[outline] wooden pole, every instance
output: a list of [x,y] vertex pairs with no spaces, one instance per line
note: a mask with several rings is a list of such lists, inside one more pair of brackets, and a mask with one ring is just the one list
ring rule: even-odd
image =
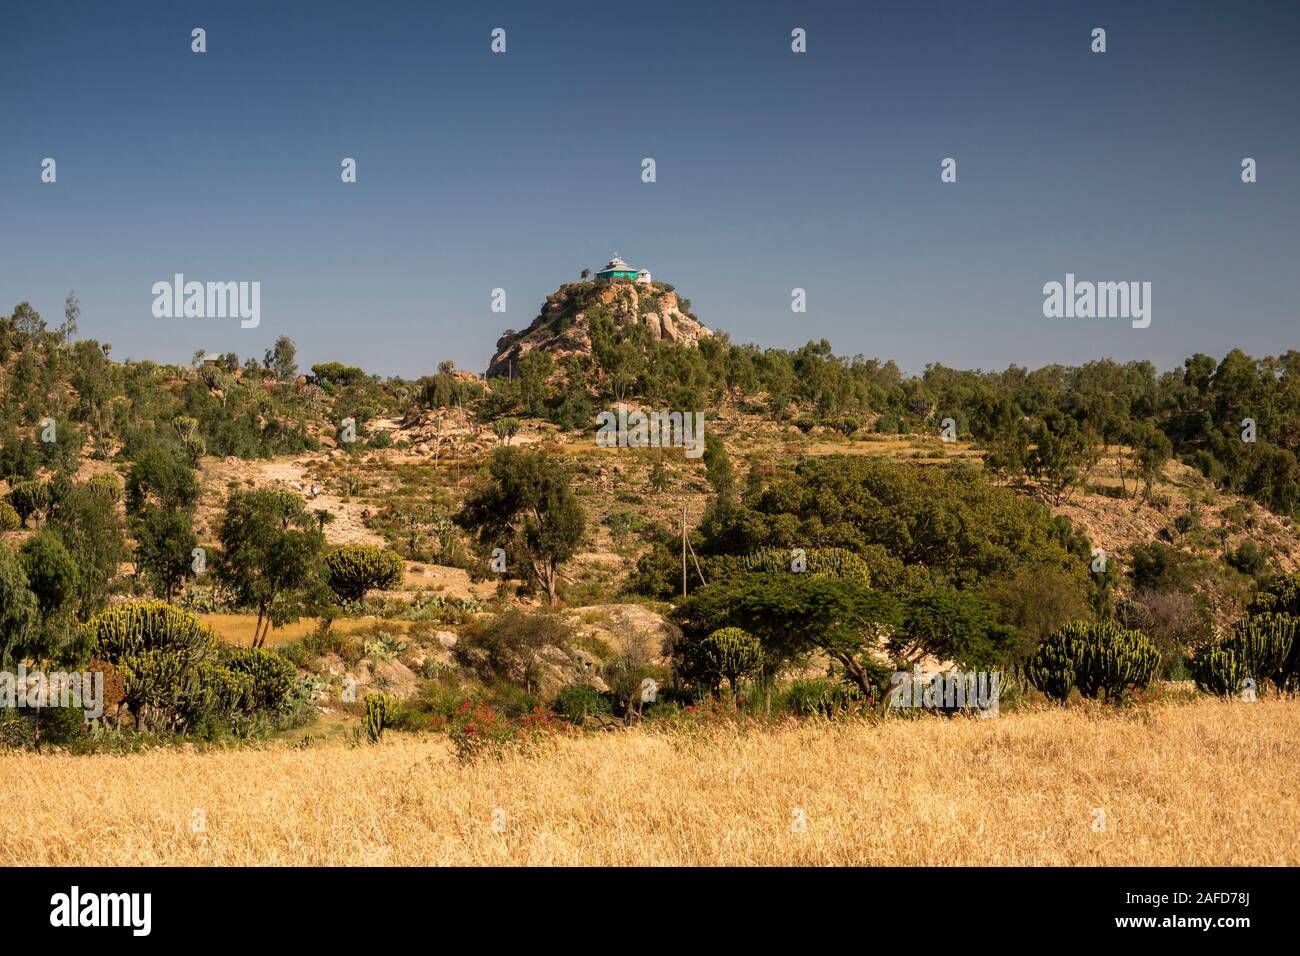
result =
[[686,506],[683,504],[682,525],[682,576],[683,598],[687,597],[687,564],[686,560],[687,554],[686,529]]

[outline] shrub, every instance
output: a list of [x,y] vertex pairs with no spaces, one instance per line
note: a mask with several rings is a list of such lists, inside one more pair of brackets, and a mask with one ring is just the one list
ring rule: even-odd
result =
[[396,552],[375,545],[351,544],[334,549],[325,556],[325,562],[329,572],[329,585],[342,602],[361,602],[369,590],[390,588],[400,584],[404,570],[402,559]]
[[276,713],[283,713],[288,709],[298,680],[297,671],[291,662],[279,654],[259,648],[247,648],[236,654],[229,663],[229,671],[247,676],[252,707]]
[[577,722],[588,716],[612,714],[613,710],[611,701],[593,686],[585,684],[574,684],[562,688],[556,696],[552,704],[553,711],[562,717]]
[[432,723],[433,729],[446,731],[455,749],[458,759],[467,763],[486,756],[501,759],[510,749],[529,751],[544,741],[575,729],[570,725],[540,707],[535,707],[519,719],[513,721],[495,710],[488,703],[466,700],[447,718],[437,717]]
[[22,526],[22,520],[18,513],[8,501],[0,501],[0,533],[8,532],[16,530]]
[[1236,549],[1225,554],[1225,561],[1232,567],[1242,573],[1253,577],[1262,573],[1267,566],[1268,560],[1268,554],[1267,547],[1261,550],[1252,540],[1247,540]]
[[1111,702],[1130,688],[1142,689],[1150,685],[1161,663],[1160,653],[1152,641],[1140,631],[1121,628],[1112,621],[1095,623],[1073,622],[1065,625],[1042,642],[1038,651],[1026,666],[1026,675],[1034,686],[1051,698],[1064,702],[1071,687],[1077,688],[1083,696],[1094,699],[1100,696]]
[[779,708],[801,717],[823,716],[831,717],[862,704],[865,699],[857,688],[846,683],[822,679],[799,679],[791,682],[778,695],[776,703]]

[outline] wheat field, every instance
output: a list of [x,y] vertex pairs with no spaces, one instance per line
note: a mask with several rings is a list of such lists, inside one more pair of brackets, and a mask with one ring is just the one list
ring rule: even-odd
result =
[[881,724],[821,723],[755,731],[717,730],[692,734],[637,730],[560,740],[536,754],[461,766],[440,736],[389,734],[380,745],[268,746],[220,751],[165,749],[127,756],[8,753],[0,756],[0,864],[215,865],[499,865],[862,865],[1045,864],[1049,865],[1300,864],[1300,702],[1270,700],[1252,704],[1201,701],[1121,712],[1092,708],[1019,712],[993,720],[896,720]]

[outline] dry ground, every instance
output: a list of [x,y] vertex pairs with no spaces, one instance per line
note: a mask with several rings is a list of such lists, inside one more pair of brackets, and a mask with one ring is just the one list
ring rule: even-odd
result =
[[[904,864],[1193,865],[1300,864],[1300,748],[1295,733],[1300,701],[1200,702],[1123,712],[1085,708],[1026,711],[991,720],[901,720],[880,724],[806,725],[768,732],[717,731],[695,736],[637,730],[559,742],[538,755],[461,766],[440,737],[391,734],[380,746],[285,746],[208,753],[162,749],[134,757],[0,754],[0,864]],[[197,809],[204,812],[206,833],[191,832]]]

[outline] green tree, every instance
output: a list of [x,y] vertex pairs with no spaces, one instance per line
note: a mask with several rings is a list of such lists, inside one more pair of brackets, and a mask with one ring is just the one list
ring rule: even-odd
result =
[[814,650],[821,650],[841,667],[844,677],[870,697],[878,690],[882,669],[872,658],[872,650],[880,646],[889,629],[901,623],[901,606],[888,595],[870,589],[857,580],[787,573],[777,574],[756,573],[743,575],[703,586],[681,604],[674,615],[687,635],[704,635],[726,627],[738,627],[758,637],[766,666],[772,671],[799,660]]
[[277,381],[289,381],[295,378],[297,374],[296,357],[296,346],[292,339],[282,335],[276,339],[273,348],[266,351],[263,365],[274,372]]
[[21,558],[6,546],[0,543],[0,667],[11,667],[22,660],[30,658],[38,647],[36,640],[40,634],[40,616],[37,599],[31,592]]
[[313,595],[312,585],[317,581],[324,538],[313,517],[307,514],[301,500],[291,493],[266,489],[231,492],[226,502],[219,535],[221,551],[216,567],[218,578],[231,592],[238,603],[256,610],[257,618],[252,645],[261,648],[271,628],[295,621]]
[[170,602],[178,588],[194,574],[191,555],[198,542],[193,527],[196,506],[201,488],[188,453],[177,447],[154,444],[145,448],[132,465],[126,483],[126,507],[131,519],[131,529],[137,543],[135,557],[137,567],[150,583],[156,594]]
[[488,482],[470,493],[455,520],[458,525],[472,532],[486,548],[500,547],[523,558],[532,574],[545,590],[549,601],[554,602],[560,567],[574,555],[583,536],[585,517],[562,465],[541,453],[509,448],[495,450],[490,463]]
[[75,601],[77,589],[78,571],[72,557],[56,534],[47,529],[32,536],[22,547],[21,554],[29,588],[36,597],[39,610],[47,619],[61,614]]
[[91,480],[80,484],[65,480],[55,482],[47,526],[57,534],[78,568],[77,589],[77,616],[84,621],[104,606],[111,583],[126,552],[124,528],[116,506],[115,494],[104,483]]

